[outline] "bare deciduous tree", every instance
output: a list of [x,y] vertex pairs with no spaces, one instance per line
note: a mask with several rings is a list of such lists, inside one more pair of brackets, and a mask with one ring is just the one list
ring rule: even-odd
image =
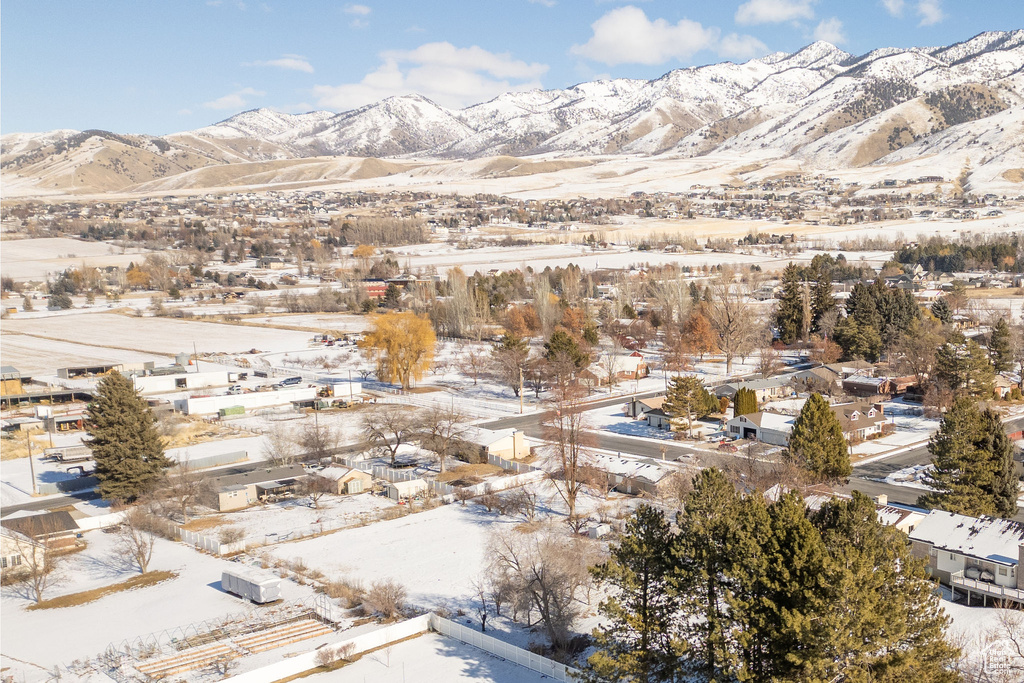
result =
[[365,602],[373,611],[378,612],[386,618],[392,618],[401,614],[406,597],[406,588],[392,579],[383,579],[373,583],[365,595]]
[[294,463],[299,453],[297,439],[293,429],[281,423],[275,423],[265,434],[264,452],[269,462],[274,466],[288,465]]
[[732,274],[727,271],[711,286],[712,301],[707,310],[711,324],[717,336],[718,345],[726,360],[726,372],[731,373],[733,360],[736,356],[744,356],[752,351],[756,342],[759,323],[756,316],[752,314],[751,306],[748,300],[749,285],[735,282]]
[[420,432],[420,417],[418,412],[406,406],[395,404],[384,404],[365,412],[362,417],[362,430],[364,437],[371,446],[387,451],[390,455],[392,467],[396,464],[398,450],[402,445],[411,442]]
[[57,531],[56,527],[45,528],[52,525],[45,524],[34,539],[22,533],[5,531],[20,559],[19,569],[14,569],[14,576],[24,587],[36,603],[42,602],[46,591],[62,582],[65,577],[61,567],[62,557],[59,552],[59,545],[52,535]]
[[431,449],[436,453],[440,468],[440,472],[444,473],[446,469],[446,461],[451,456],[466,434],[466,418],[456,407],[434,407],[427,411],[421,420],[424,446]]
[[205,483],[204,475],[192,466],[188,460],[184,460],[175,468],[167,473],[164,484],[159,490],[165,500],[173,504],[175,510],[181,517],[183,523],[188,523],[190,509],[195,505],[202,493]]
[[568,538],[551,530],[529,534],[524,534],[512,531],[494,534],[488,544],[489,563],[487,572],[491,587],[499,587],[503,594],[509,596],[515,612],[524,611],[529,622],[531,613],[537,613],[553,648],[560,649],[568,646],[572,628],[582,612],[581,594],[591,581],[589,567],[596,562],[596,554],[591,543],[577,537]]
[[317,475],[310,475],[306,479],[303,485],[303,491],[309,499],[314,509],[319,509],[319,502],[325,494],[332,493],[336,490],[334,481],[323,476]]
[[116,550],[120,556],[132,562],[139,570],[141,574],[145,574],[152,558],[156,537],[152,530],[152,521],[147,510],[141,506],[135,506],[127,510],[117,530]]
[[550,444],[547,448],[548,456],[551,463],[551,476],[558,492],[568,508],[568,518],[571,525],[577,517],[576,508],[577,498],[586,485],[586,467],[591,464],[592,457],[589,448],[591,440],[587,431],[587,422],[584,403],[585,390],[574,381],[560,381],[552,387],[552,401],[543,423],[546,437]]
[[338,450],[340,442],[340,435],[337,429],[330,425],[320,423],[319,420],[305,424],[299,435],[298,443],[304,458],[318,460],[329,456]]

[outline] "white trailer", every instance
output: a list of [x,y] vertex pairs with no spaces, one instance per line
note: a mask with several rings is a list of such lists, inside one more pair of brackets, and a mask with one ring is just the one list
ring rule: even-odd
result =
[[221,586],[225,591],[249,600],[257,604],[264,604],[281,599],[281,579],[276,575],[270,572],[255,568],[247,567],[240,567],[236,569],[225,570],[222,575]]

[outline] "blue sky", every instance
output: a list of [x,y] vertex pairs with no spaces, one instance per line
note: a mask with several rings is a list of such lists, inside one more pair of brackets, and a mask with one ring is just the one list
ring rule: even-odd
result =
[[927,46],[954,43],[984,31],[1024,28],[1024,0],[655,0],[627,3],[598,0],[361,0],[352,3],[309,0],[4,0],[0,17],[0,130],[4,133],[69,128],[159,134],[191,129],[218,121],[246,109],[263,106],[294,113],[318,109],[344,111],[390,95],[418,92],[446,106],[459,107],[486,100],[508,89],[559,88],[601,77],[653,78],[675,68],[729,60],[741,61],[773,51],[794,51],[820,37],[858,55],[881,46]]

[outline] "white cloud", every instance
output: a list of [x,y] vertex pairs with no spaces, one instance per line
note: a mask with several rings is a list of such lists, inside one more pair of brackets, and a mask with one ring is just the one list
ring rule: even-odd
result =
[[247,63],[243,63],[243,66],[266,66],[275,67],[287,70],[301,71],[308,73],[313,73],[314,69],[307,59],[303,56],[291,54],[287,54],[278,59],[257,61]]
[[903,16],[903,13],[905,4],[904,0],[881,0],[881,3],[891,16],[899,18]]
[[763,42],[752,36],[733,33],[722,38],[716,51],[720,57],[727,59],[748,60],[768,53],[768,48]]
[[368,6],[360,4],[349,4],[344,7],[343,10],[346,14],[361,16],[368,16],[373,10]]
[[654,65],[661,64],[672,59],[685,59],[700,51],[714,46],[719,36],[718,28],[705,28],[699,23],[684,18],[674,25],[661,18],[650,21],[642,9],[633,6],[625,6],[608,12],[592,24],[593,35],[585,44],[572,46],[571,53],[611,66],[627,63]]
[[769,23],[778,23],[803,19],[809,20],[814,18],[813,4],[818,0],[750,0],[739,6],[736,12],[735,17],[736,24],[749,25]]
[[944,20],[946,16],[941,5],[941,0],[919,0],[916,10],[918,15],[921,17],[920,26],[930,26],[939,23]]
[[211,101],[202,104],[203,107],[217,110],[239,110],[247,106],[248,102],[248,97],[260,97],[266,94],[264,91],[259,91],[250,87],[246,87]]
[[422,45],[413,50],[393,50],[380,53],[382,64],[359,82],[335,86],[321,85],[313,87],[319,106],[342,110],[356,108],[390,96],[417,93],[448,107],[460,108],[486,100],[504,92],[542,87],[539,79],[548,69],[547,65],[514,60],[509,53],[493,53],[479,47],[458,48],[447,42],[436,42]]
[[193,114],[192,110],[187,108],[184,108],[177,111],[178,115],[185,116],[189,116]]
[[846,37],[843,31],[843,22],[835,17],[821,21],[814,30],[813,34],[814,40],[823,41],[838,45],[846,42]]
[[527,0],[532,4],[539,4],[549,8],[553,7],[557,4],[555,0]]

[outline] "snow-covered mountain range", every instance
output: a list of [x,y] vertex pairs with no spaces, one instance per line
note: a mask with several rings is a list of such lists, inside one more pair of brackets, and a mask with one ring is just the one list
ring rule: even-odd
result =
[[205,128],[161,137],[119,135],[98,131],[55,131],[37,135],[15,134],[2,137],[3,174],[48,181],[50,175],[66,173],[80,149],[80,165],[91,165],[97,187],[116,189],[213,165],[267,163],[332,156],[464,159],[498,156],[546,155],[569,157],[624,155],[687,157],[720,154],[755,162],[786,157],[821,168],[855,167],[976,146],[974,165],[998,164],[1008,169],[1024,167],[1024,30],[984,33],[952,46],[908,49],[884,48],[856,57],[826,42],[816,42],[793,54],[777,53],[741,64],[726,63],[674,70],[652,81],[621,79],[582,83],[566,89],[505,93],[492,100],[460,110],[447,109],[419,95],[392,97],[342,114],[322,111],[293,115],[263,109],[247,111]]

